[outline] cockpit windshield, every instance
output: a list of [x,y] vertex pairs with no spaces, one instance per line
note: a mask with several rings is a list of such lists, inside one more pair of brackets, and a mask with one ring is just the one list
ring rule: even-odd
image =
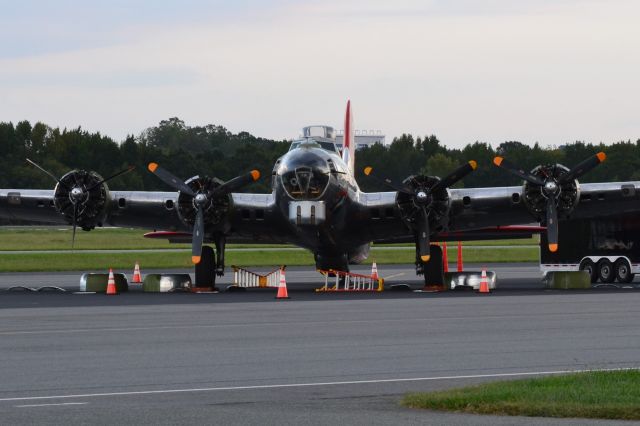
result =
[[289,151],[299,148],[305,148],[303,147],[313,148],[320,148],[330,152],[340,153],[339,152],[334,142],[330,140],[323,140],[312,138],[307,138],[300,140],[294,141],[291,145]]

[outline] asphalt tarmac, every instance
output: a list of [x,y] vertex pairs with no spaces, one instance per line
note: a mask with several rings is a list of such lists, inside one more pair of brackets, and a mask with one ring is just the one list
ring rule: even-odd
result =
[[[46,292],[0,291],[0,418],[3,424],[316,424],[524,424],[557,425],[612,424],[616,422],[479,416],[405,409],[398,404],[405,392],[443,389],[476,383],[568,371],[640,366],[640,292],[637,284],[622,288],[597,289],[586,291],[552,291],[543,289],[537,265],[486,265],[497,272],[499,289],[487,296],[464,290],[437,294],[397,291],[369,294],[316,294],[311,290],[321,284],[321,277],[309,268],[288,268],[289,301],[274,301],[275,289],[213,294],[146,294],[135,290],[115,296]],[[80,273],[50,273],[46,274],[0,274],[0,289],[19,284],[30,286],[54,285],[76,290]],[[408,284],[416,289],[422,286],[410,266],[379,267],[380,274],[389,277],[388,284]]]

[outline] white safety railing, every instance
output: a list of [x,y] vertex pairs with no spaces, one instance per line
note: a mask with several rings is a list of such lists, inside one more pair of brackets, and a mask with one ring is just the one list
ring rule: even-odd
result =
[[243,288],[278,288],[280,277],[285,268],[285,265],[265,275],[261,275],[243,268],[233,265],[231,266],[234,271],[234,277],[232,285]]
[[323,287],[316,289],[316,292],[380,292],[384,290],[384,279],[376,276],[359,274],[333,270],[317,270],[325,277],[325,283]]

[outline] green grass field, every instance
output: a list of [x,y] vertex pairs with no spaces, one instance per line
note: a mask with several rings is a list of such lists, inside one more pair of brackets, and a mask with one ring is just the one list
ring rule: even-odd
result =
[[401,403],[407,407],[482,414],[547,417],[560,417],[640,420],[640,370],[623,370],[581,373],[532,379],[492,383],[465,388],[439,392],[408,394]]
[[[158,252],[146,253],[137,252],[127,253],[88,253],[76,252],[62,253],[0,254],[0,272],[58,271],[75,270],[104,270],[111,268],[130,270],[136,260],[140,262],[142,268],[151,269],[192,268],[190,252]],[[244,266],[309,265],[314,265],[313,256],[305,250],[293,251],[261,251],[241,252],[227,251],[226,256],[226,264]],[[536,248],[500,248],[493,250],[469,248],[464,249],[464,263],[491,262],[533,262],[538,260],[538,252]],[[375,261],[380,265],[389,264],[410,264],[414,262],[415,253],[413,247],[405,250],[374,250],[365,264]],[[456,250],[449,250],[450,262],[455,262]]]
[[[137,229],[117,228],[97,228],[89,232],[78,231],[76,237],[75,250],[100,249],[112,249],[116,250],[133,249],[159,249],[189,247],[189,245],[181,244],[171,244],[165,240],[150,239],[142,237],[146,231]],[[70,227],[10,227],[0,228],[0,251],[25,250],[71,250],[71,243],[72,233]],[[528,245],[537,244],[538,240],[536,236],[531,239],[480,241],[466,242],[464,246],[483,245]],[[251,245],[233,244],[229,247],[265,247],[270,245]],[[395,244],[392,246],[402,246],[402,244]],[[456,242],[449,245],[455,246]]]
[[[71,231],[65,228],[0,228],[0,251],[63,250],[59,253],[48,253],[0,254],[0,272],[56,271],[69,270],[102,270],[110,268],[129,270],[137,259],[145,269],[191,268],[189,244],[170,244],[166,241],[145,239],[142,231],[127,229],[97,229],[91,232],[80,232],[77,237],[75,252],[70,251]],[[504,240],[464,244],[464,262],[533,262],[538,260],[538,249],[531,246],[536,240]],[[313,256],[305,250],[235,252],[231,250],[226,253],[227,265],[235,264],[245,266],[314,265]],[[375,261],[381,264],[414,263],[415,247],[407,246],[398,250],[398,245],[392,245],[394,249],[385,249],[386,245],[375,245],[367,262]],[[92,249],[131,250],[149,249],[158,250],[153,252],[89,253],[81,251]],[[228,245],[228,248],[293,247],[291,246],[242,245]],[[457,254],[456,244],[450,244],[448,249],[449,261],[455,262]],[[512,245],[506,248],[484,249],[474,248],[474,245]],[[180,252],[165,250],[177,248],[186,249]]]

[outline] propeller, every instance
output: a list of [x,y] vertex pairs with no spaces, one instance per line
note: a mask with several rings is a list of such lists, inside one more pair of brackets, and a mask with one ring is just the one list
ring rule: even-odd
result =
[[[603,151],[598,153],[581,162],[568,171],[563,167],[554,166],[546,167],[538,167],[531,172],[527,172],[517,166],[513,163],[500,156],[495,157],[493,162],[497,166],[505,169],[511,173],[521,178],[538,189],[542,195],[546,199],[545,214],[547,226],[547,233],[548,247],[550,252],[556,252],[558,249],[558,202],[561,195],[563,187],[570,184],[601,163],[606,160],[606,155]],[[558,171],[567,171],[562,173],[558,173]],[[539,174],[534,174],[537,170]]]
[[131,171],[135,169],[135,166],[130,166],[123,170],[104,179],[102,179],[87,188],[87,176],[86,174],[80,183],[74,175],[74,183],[71,187],[61,179],[57,178],[56,176],[28,158],[25,160],[52,178],[59,185],[67,191],[69,200],[73,207],[72,226],[72,251],[75,244],[75,239],[79,213],[79,206],[85,204],[89,199],[89,193],[106,182]]
[[391,179],[383,177],[379,177],[373,174],[373,167],[369,166],[364,168],[364,174],[369,177],[382,184],[398,192],[404,193],[409,195],[413,195],[413,191],[405,187],[396,185]]
[[205,229],[204,212],[214,199],[228,194],[260,178],[260,173],[257,169],[234,178],[210,190],[205,188],[201,188],[196,191],[184,182],[165,169],[161,167],[156,163],[149,163],[148,169],[164,182],[175,189],[192,197],[194,206],[196,213],[192,236],[192,262],[196,264],[200,263]]
[[430,226],[429,219],[431,214],[434,210],[437,202],[435,195],[440,193],[455,184],[477,168],[477,162],[472,160],[463,164],[441,179],[420,177],[411,177],[404,181],[411,185],[411,188],[405,185],[401,186],[396,185],[389,179],[379,178],[372,174],[374,169],[369,166],[364,169],[365,176],[369,176],[403,194],[410,195],[415,210],[412,217],[416,224],[417,251],[423,263],[430,261]]

